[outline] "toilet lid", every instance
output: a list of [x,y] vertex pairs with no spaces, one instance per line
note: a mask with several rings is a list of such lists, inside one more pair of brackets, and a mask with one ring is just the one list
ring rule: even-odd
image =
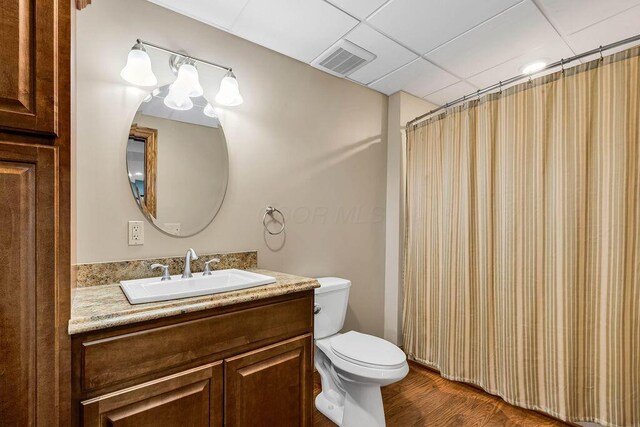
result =
[[353,363],[366,366],[371,365],[377,367],[395,367],[404,364],[406,360],[406,356],[403,351],[393,344],[383,339],[354,331],[350,331],[336,337],[332,338],[330,342],[333,352],[340,357]]

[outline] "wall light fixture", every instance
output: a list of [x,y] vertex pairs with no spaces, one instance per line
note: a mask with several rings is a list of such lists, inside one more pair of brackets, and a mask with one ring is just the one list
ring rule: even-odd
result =
[[127,62],[121,73],[121,77],[129,83],[140,86],[154,86],[158,84],[157,79],[153,72],[150,58],[146,51],[146,46],[172,54],[170,61],[170,67],[177,72],[177,79],[170,85],[170,90],[164,102],[168,107],[178,110],[187,110],[193,107],[193,103],[190,98],[202,96],[204,91],[200,83],[196,63],[202,63],[227,72],[220,82],[220,87],[215,99],[216,104],[227,106],[236,106],[243,103],[243,98],[240,93],[237,80],[231,68],[193,57],[138,39],[128,54]]

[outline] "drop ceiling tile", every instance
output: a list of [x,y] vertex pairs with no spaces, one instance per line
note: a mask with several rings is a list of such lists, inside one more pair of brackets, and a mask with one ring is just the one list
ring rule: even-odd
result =
[[[541,61],[548,63],[552,63],[558,61],[562,58],[568,58],[574,55],[572,51],[563,40],[559,40],[554,42],[530,51],[514,59],[505,62],[466,79],[466,80],[481,88],[503,81],[520,74],[525,66],[534,62]],[[535,77],[543,75],[543,73],[538,73]],[[576,63],[571,65],[578,65]]]
[[360,19],[364,19],[385,3],[388,0],[327,0],[331,3],[350,14]]
[[407,49],[384,36],[378,32],[372,29],[365,24],[361,24],[344,38],[376,55],[375,59],[361,68],[350,74],[349,78],[363,84],[367,84],[404,65],[418,57]]
[[547,16],[554,24],[563,35],[569,35],[626,10],[640,4],[640,0],[539,0],[539,3]]
[[176,12],[208,24],[226,29],[230,28],[249,0],[226,1],[222,0],[191,0],[187,1],[179,0],[148,0],[151,2]]
[[522,0],[458,0],[454,1],[436,0],[392,0],[366,21],[399,42],[420,54],[424,54],[517,3]]
[[368,86],[388,95],[402,90],[418,97],[423,97],[428,94],[450,85],[458,81],[456,77],[446,72],[432,64],[422,58],[419,58],[377,81],[374,82]]
[[423,97],[428,101],[439,106],[444,105],[445,103],[453,101],[461,97],[469,94],[477,90],[477,88],[468,83],[464,81],[459,82]]
[[[601,45],[606,45],[638,34],[640,26],[640,6],[635,7],[617,15],[584,29],[565,38],[576,53],[584,52],[596,48]],[[616,52],[613,49],[604,53],[609,54]],[[616,49],[622,50],[632,45]]]
[[248,2],[232,28],[233,33],[243,38],[304,62],[310,62],[339,39],[351,29],[357,25],[358,21],[323,0],[290,1],[286,0],[256,0]]
[[471,76],[508,61],[521,56],[523,52],[528,52],[544,46],[561,43],[561,39],[551,25],[534,4],[527,0],[506,12],[488,21],[426,55],[427,59],[463,78]]

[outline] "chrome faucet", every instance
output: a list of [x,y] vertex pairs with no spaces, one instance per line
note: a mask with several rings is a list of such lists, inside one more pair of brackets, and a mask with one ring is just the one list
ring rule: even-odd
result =
[[171,280],[171,276],[169,272],[169,266],[156,263],[149,266],[152,270],[160,268],[163,269],[163,274],[161,280],[162,281],[164,281]]
[[192,260],[196,260],[199,258],[194,250],[195,249],[189,248],[186,253],[183,273],[182,275],[182,279],[194,277],[193,276],[191,272],[191,262]]
[[202,274],[204,276],[208,275],[212,275],[210,264],[213,263],[220,263],[220,259],[216,258],[214,258],[205,262],[205,268]]

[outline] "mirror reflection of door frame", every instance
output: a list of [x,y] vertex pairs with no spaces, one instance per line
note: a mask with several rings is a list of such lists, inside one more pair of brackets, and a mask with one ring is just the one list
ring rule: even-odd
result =
[[157,203],[156,183],[157,179],[157,149],[158,133],[157,129],[141,127],[135,123],[131,125],[129,137],[144,142],[145,146],[144,154],[145,174],[145,187],[144,202],[138,198],[141,207],[150,215],[156,219]]

